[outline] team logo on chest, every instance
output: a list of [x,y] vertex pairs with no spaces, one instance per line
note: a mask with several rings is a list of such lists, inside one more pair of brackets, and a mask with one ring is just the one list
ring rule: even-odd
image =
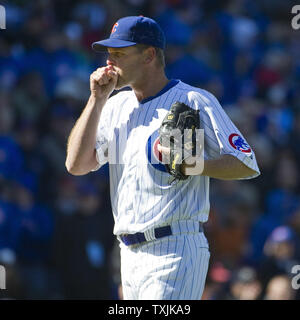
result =
[[148,162],[156,169],[163,172],[167,172],[165,166],[162,161],[162,154],[159,152],[157,147],[159,143],[159,136],[158,131],[155,131],[148,139],[147,141],[146,150]]
[[252,151],[250,147],[246,142],[239,134],[233,133],[229,136],[229,142],[231,146],[235,149],[244,153],[251,153]]

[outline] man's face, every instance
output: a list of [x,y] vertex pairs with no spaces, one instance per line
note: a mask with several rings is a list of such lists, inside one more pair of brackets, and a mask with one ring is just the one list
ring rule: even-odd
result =
[[135,83],[142,75],[141,68],[143,64],[143,54],[134,46],[129,47],[121,48],[108,48],[109,55],[107,60],[107,64],[113,67],[113,68],[119,75],[117,84],[115,89],[120,89],[126,86],[129,86]]

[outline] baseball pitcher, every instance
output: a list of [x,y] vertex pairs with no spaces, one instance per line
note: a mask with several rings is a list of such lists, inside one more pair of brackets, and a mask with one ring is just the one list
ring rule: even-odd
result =
[[[229,118],[213,95],[206,91],[189,85],[177,79],[167,79],[164,69],[165,36],[158,24],[150,18],[139,16],[123,17],[115,23],[108,39],[95,42],[92,46],[96,52],[108,52],[107,65],[97,69],[90,76],[90,98],[71,132],[68,140],[66,164],[67,170],[74,175],[83,175],[100,168],[104,163],[109,163],[111,201],[115,224],[114,233],[120,242],[121,254],[121,275],[124,298],[155,300],[201,299],[210,257],[209,247],[202,225],[209,219],[209,177],[221,179],[249,179],[260,175],[254,152],[242,134]],[[123,88],[128,89],[111,96],[112,92]]]

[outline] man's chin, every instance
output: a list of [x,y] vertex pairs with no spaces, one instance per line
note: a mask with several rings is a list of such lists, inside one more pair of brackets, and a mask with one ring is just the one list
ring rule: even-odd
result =
[[116,85],[115,90],[120,90],[124,88],[129,86],[129,84],[122,82],[118,81]]

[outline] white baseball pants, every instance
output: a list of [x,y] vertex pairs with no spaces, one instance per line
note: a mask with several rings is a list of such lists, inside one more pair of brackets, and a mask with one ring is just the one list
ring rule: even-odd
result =
[[124,300],[200,300],[203,292],[207,273],[210,255],[208,243],[206,238],[203,232],[190,232],[186,232],[169,236],[144,243],[130,246],[126,246],[122,243],[120,244],[121,250],[121,275]]

